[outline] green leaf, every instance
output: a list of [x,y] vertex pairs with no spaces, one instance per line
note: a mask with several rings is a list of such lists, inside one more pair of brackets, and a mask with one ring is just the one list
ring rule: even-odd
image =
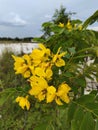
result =
[[78,98],[76,102],[80,104],[83,104],[84,106],[84,104],[93,102],[95,98],[95,95],[93,94],[87,94],[89,95],[84,95],[79,98],[79,100]]
[[79,130],[80,125],[84,116],[84,112],[82,108],[80,107],[79,106],[75,112],[73,119],[71,123],[71,130]]
[[61,34],[66,30],[64,28],[60,30],[59,33],[60,34]]
[[[78,80],[76,79],[77,84],[82,87],[85,88],[86,86],[86,81],[84,77],[79,77]],[[80,72],[80,71],[79,70],[79,72]]]
[[97,103],[91,102],[93,103],[87,103],[85,106],[89,109],[94,110],[92,111],[97,110],[98,110],[98,103]]
[[44,123],[42,124],[41,124],[34,128],[34,130],[46,130],[47,126],[48,125]]
[[77,121],[73,120],[71,122],[71,130],[77,130],[78,128],[76,124],[76,122]]
[[98,118],[96,121],[95,130],[98,130]]
[[15,95],[13,94],[17,91],[13,88],[9,88],[7,89],[6,89],[2,92],[0,94],[0,106],[1,106],[13,95]]
[[83,119],[84,113],[83,108],[79,107],[77,107],[77,110],[76,110],[73,118],[77,121],[77,125],[80,125],[81,120]]
[[1,106],[6,102],[8,95],[6,94],[2,94],[4,95],[0,95],[0,106]]
[[48,124],[48,125],[46,129],[47,130],[55,130],[54,126],[52,124]]
[[54,130],[54,126],[50,123],[49,124],[45,123],[43,123],[39,125],[35,128],[33,129],[36,130]]
[[72,48],[68,48],[68,49],[71,54],[75,54],[76,53],[75,48],[76,47],[70,47]]
[[79,130],[95,130],[95,125],[94,120],[91,114],[91,113],[87,112],[87,114],[86,112],[83,120],[81,123],[80,128]]
[[85,28],[89,25],[93,24],[94,22],[98,21],[98,10],[84,22],[83,27],[85,27]]
[[77,107],[77,105],[73,103],[70,103],[69,107],[68,108],[68,121],[71,121],[73,119],[75,111]]

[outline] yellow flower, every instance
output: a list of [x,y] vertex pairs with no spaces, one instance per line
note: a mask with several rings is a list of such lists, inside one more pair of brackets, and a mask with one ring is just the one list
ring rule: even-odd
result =
[[44,86],[48,86],[47,81],[42,77],[35,76],[31,76],[29,80],[29,81],[31,85],[31,87],[35,86],[39,86],[43,87]]
[[81,31],[83,29],[82,24],[74,24],[74,29],[76,30],[80,30]]
[[30,55],[30,56],[34,61],[39,60],[40,61],[44,54],[45,53],[40,50],[36,48],[37,49],[34,49]]
[[46,99],[47,103],[48,103],[52,102],[55,98],[56,92],[56,88],[53,86],[51,86],[47,88],[47,92]]
[[25,77],[23,78],[27,78],[30,77],[30,70],[29,66],[31,65],[31,60],[29,56],[27,55],[22,56],[24,57],[19,57],[12,55],[12,57],[13,57],[15,61],[14,66],[14,70],[16,71],[15,74],[21,74]]
[[29,55],[26,54],[21,57],[26,61],[26,63],[30,66],[32,63],[31,59]]
[[44,74],[43,75],[43,77],[48,80],[50,80],[53,74],[52,69],[52,63],[48,61],[49,62],[42,62],[39,66],[40,69],[41,67],[41,71],[40,72],[36,72],[40,74],[43,70],[45,72],[40,75]]
[[50,56],[50,49],[45,47],[44,45],[40,43],[39,45],[39,49],[40,48],[43,53],[44,51],[44,56],[46,57]]
[[62,23],[60,22],[58,26],[62,28],[64,27],[64,23]]
[[34,71],[34,74],[41,77],[45,77],[45,73],[44,69],[40,67],[36,67]]
[[58,67],[64,66],[65,65],[65,61],[62,59],[61,58],[67,53],[65,52],[61,52],[63,53],[59,54],[61,47],[60,47],[57,52],[53,57],[52,62]]
[[26,70],[23,74],[24,78],[29,78],[31,74],[30,71]]
[[74,24],[74,29],[77,29],[77,24]]
[[60,99],[60,98],[56,96],[55,100],[58,105],[63,105],[63,104]]
[[46,71],[45,75],[46,73],[45,78],[48,80],[50,80],[53,74],[52,69],[51,68],[47,68]]
[[68,92],[72,89],[65,83],[62,83],[59,87],[57,93],[56,92],[56,96],[55,100],[58,105],[63,105],[63,102],[62,104],[61,100],[66,103],[69,103],[70,100],[68,96]]
[[50,49],[46,48],[43,44],[39,44],[39,48],[38,49],[34,49],[30,55],[31,59],[33,59],[33,62],[36,66],[40,64],[41,62],[49,60],[50,53]]
[[42,77],[32,76],[30,79],[31,87],[33,87],[29,90],[29,94],[35,96],[37,98],[38,98],[39,101],[41,101],[45,99],[46,94],[46,90],[48,86],[48,84],[46,80]]
[[28,96],[24,97],[19,96],[16,98],[16,102],[18,102],[20,107],[23,109],[26,107],[28,111],[30,108],[30,102],[28,100]]
[[29,67],[25,64],[21,65],[23,66],[18,67],[15,73],[17,74],[21,74],[25,73],[25,72],[28,68]]
[[72,29],[72,26],[69,20],[66,25],[67,29],[70,30]]
[[20,57],[12,55],[12,56],[15,61],[14,65],[14,69],[16,72],[18,68],[22,66],[23,66],[24,62],[25,63],[23,59]]
[[34,71],[33,72],[34,75],[36,76],[43,77],[48,80],[50,80],[52,75],[53,75],[53,73],[51,69],[52,68],[46,68],[36,67]]
[[79,25],[78,28],[78,30],[82,30],[82,25]]

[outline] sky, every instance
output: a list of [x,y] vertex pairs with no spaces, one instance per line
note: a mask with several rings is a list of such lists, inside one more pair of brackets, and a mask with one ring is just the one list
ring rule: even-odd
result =
[[[17,37],[21,38],[26,37],[36,37],[41,35],[42,34],[41,27],[42,23],[47,22],[51,20],[54,13],[57,8],[59,10],[61,5],[66,8],[66,12],[76,12],[76,14],[72,16],[72,19],[79,19],[83,21],[84,21],[90,16],[97,10],[98,10],[98,0],[0,0],[0,37],[10,37],[14,38]],[[98,23],[93,24],[93,28],[98,29]]]

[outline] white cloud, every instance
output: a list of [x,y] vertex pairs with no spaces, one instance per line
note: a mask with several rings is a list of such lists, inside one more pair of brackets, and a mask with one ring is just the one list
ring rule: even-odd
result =
[[44,17],[48,19],[51,19],[52,17],[52,15],[46,14]]
[[93,26],[95,27],[89,27],[87,28],[93,30],[98,31],[98,26]]
[[19,26],[17,25],[23,26],[27,24],[27,22],[21,18],[18,14],[14,14],[13,12],[12,17],[13,18],[9,21],[12,23],[17,26]]
[[9,26],[18,26],[16,27],[20,26],[18,27],[25,26],[27,25],[27,22],[23,19],[20,17],[21,16],[15,13],[12,12],[7,16],[1,21],[0,20],[0,25]]

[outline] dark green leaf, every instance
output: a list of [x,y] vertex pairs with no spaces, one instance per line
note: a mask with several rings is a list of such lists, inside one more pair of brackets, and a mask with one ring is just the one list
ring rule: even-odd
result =
[[84,104],[93,102],[95,98],[95,95],[93,94],[88,94],[90,95],[84,95],[79,98],[79,100],[78,98],[76,102],[80,104]]
[[17,91],[13,88],[9,88],[7,89],[6,89],[2,92],[0,94],[0,106],[1,106],[13,95],[15,95],[13,94]]
[[77,108],[74,115],[73,119],[71,123],[71,130],[79,130],[80,125],[84,116],[84,112],[82,108],[81,107],[77,107]]
[[83,27],[85,27],[85,28],[89,25],[93,24],[94,22],[98,21],[98,10],[84,22]]
[[71,121],[73,119],[75,111],[76,111],[77,105],[73,103],[72,102],[69,106],[68,111],[68,121]]
[[98,110],[98,103],[91,102],[93,103],[87,103],[85,106],[89,109],[93,111],[96,110]]
[[76,53],[75,48],[76,47],[70,47],[72,48],[68,48],[68,49],[71,54],[75,54]]
[[44,123],[42,124],[41,124],[34,128],[34,130],[46,130],[47,126],[48,125]]
[[94,120],[91,114],[92,113],[87,112],[87,114],[86,112],[82,122],[81,123],[79,130],[95,130],[95,125]]
[[95,130],[98,130],[98,118],[96,121]]

